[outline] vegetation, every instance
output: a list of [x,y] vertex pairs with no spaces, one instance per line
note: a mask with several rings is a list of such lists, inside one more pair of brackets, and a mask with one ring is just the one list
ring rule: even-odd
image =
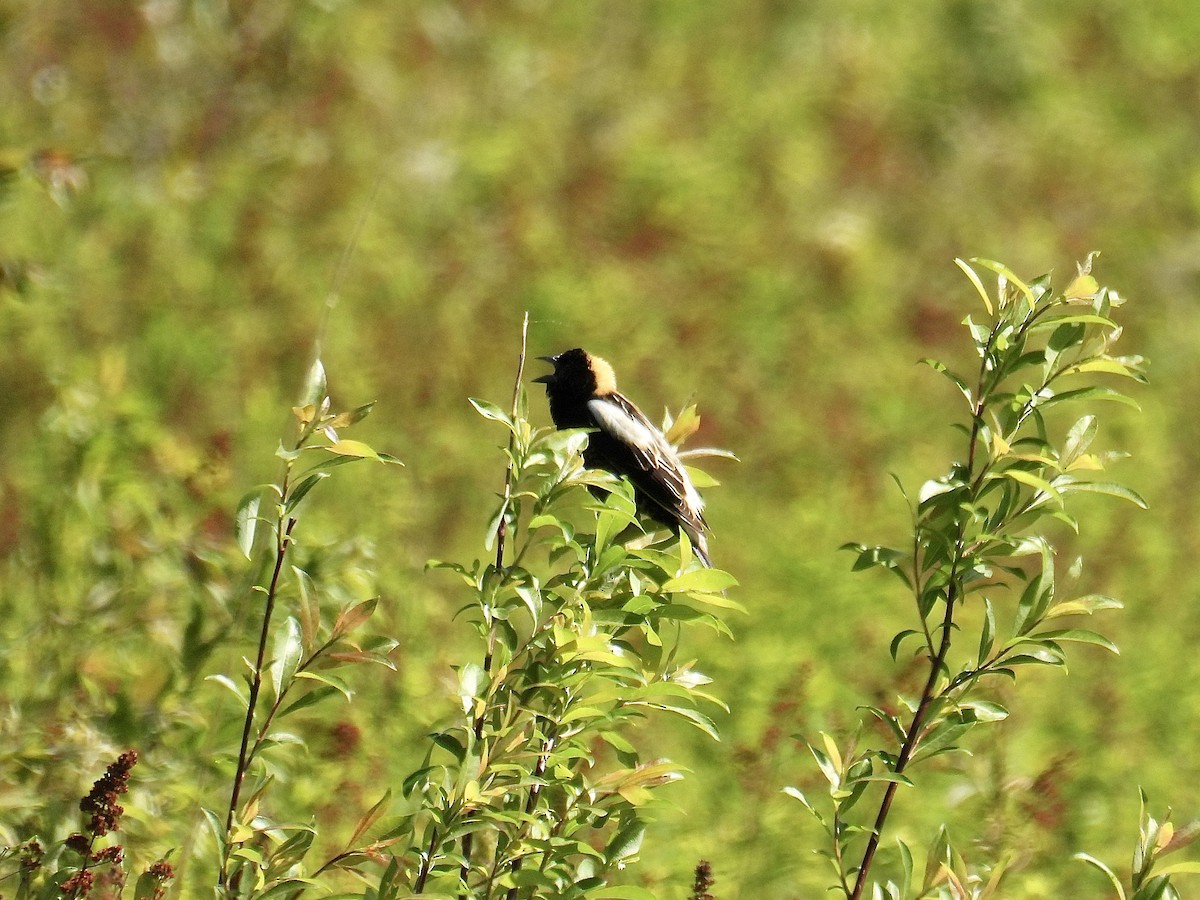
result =
[[[102,3],[0,7],[8,92],[0,110],[0,383],[4,388],[0,620],[0,893],[98,889],[128,879],[127,896],[237,892],[322,885],[383,896],[426,890],[556,891],[572,877],[600,896],[802,897],[853,883],[885,796],[894,791],[868,881],[904,886],[911,851],[911,891],[984,890],[1000,869],[1005,897],[1153,896],[1191,871],[1186,846],[1200,798],[1191,770],[1196,626],[1195,234],[1200,206],[1191,111],[1200,16],[1175,4],[727,4],[341,4]],[[507,398],[525,309],[532,355],[581,345],[610,359],[634,400],[687,410],[675,437],[734,450],[743,462],[707,465],[724,485],[706,489],[715,563],[742,583],[693,582],[686,549],[614,534],[630,510],[617,484],[592,497],[571,460],[581,437],[552,435],[541,397],[470,406],[466,397]],[[1112,334],[1100,320],[1032,331],[1006,385],[977,379],[1001,322],[1053,300],[1055,313],[1119,320],[1122,345],[1154,360],[1154,383],[1131,392],[1142,411],[1092,395],[1020,418],[1056,355]],[[992,313],[949,260],[974,254],[1004,259],[1016,274],[1055,270],[1055,293],[973,264]],[[1150,510],[1078,487],[1114,460],[1095,447],[1131,450],[1115,474]],[[1124,308],[1070,267],[1100,246],[1093,276],[1131,296]],[[862,540],[856,558],[907,578],[853,576],[837,546]],[[588,634],[622,649],[629,666],[578,647]],[[966,392],[911,363],[925,356],[960,374]],[[1073,376],[1107,391],[1123,373],[1109,369]],[[936,492],[912,489],[959,461]],[[311,375],[314,334],[330,381]]]

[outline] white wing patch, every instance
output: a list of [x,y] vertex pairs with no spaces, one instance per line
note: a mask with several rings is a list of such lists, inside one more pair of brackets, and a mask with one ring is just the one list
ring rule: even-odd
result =
[[662,436],[647,422],[631,415],[615,403],[605,399],[595,398],[588,401],[588,408],[600,427],[604,430],[656,460],[665,453],[671,453]]
[[[665,482],[680,500],[686,517],[702,521],[703,500],[692,484],[682,463],[661,432],[647,420],[633,404],[618,395],[611,398],[592,398],[587,404],[599,427],[634,449],[643,457],[643,462],[647,470],[657,471],[665,477]],[[616,401],[618,396],[624,403]]]

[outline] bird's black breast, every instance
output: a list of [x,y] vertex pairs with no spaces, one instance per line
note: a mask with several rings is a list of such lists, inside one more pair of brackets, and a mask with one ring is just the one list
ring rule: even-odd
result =
[[548,397],[551,416],[557,428],[561,429],[580,428],[597,428],[598,424],[588,408],[587,402],[590,397],[586,394],[579,394],[558,390],[554,391],[548,390]]

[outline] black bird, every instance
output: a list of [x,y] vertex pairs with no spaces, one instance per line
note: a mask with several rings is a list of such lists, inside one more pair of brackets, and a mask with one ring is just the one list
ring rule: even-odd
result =
[[577,348],[552,356],[539,358],[554,365],[554,372],[533,380],[545,384],[552,419],[559,429],[582,428],[593,429],[584,452],[585,465],[628,477],[634,486],[638,509],[677,533],[681,528],[688,536],[697,555],[706,566],[711,566],[705,533],[708,527],[702,515],[703,503],[678,456],[665,437],[630,400],[617,391],[615,375],[610,364]]

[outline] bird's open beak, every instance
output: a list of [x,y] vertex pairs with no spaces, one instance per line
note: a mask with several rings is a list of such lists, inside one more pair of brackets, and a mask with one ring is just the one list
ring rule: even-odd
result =
[[[548,374],[534,378],[532,382],[547,384],[552,383],[555,379],[555,373],[548,373]],[[557,357],[553,356],[540,356],[536,358],[554,365],[557,361]]]

